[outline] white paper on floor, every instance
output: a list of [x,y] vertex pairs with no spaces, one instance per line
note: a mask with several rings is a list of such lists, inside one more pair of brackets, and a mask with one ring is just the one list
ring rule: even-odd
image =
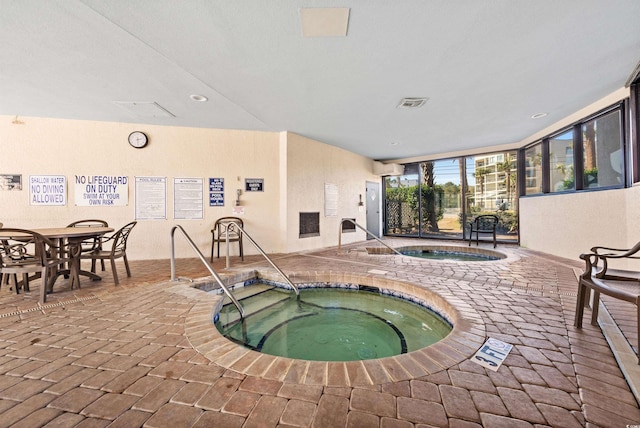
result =
[[482,347],[478,350],[472,358],[473,361],[493,371],[497,371],[500,366],[509,353],[513,346],[510,344],[506,343],[494,338],[489,337]]

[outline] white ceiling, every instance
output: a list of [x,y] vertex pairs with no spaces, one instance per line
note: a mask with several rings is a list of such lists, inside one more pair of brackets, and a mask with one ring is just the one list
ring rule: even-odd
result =
[[[640,0],[348,0],[0,0],[0,115],[36,116],[178,126],[293,132],[376,159],[396,159],[517,142],[624,86],[640,57]],[[300,8],[349,8],[347,37],[302,37]],[[135,114],[114,102],[155,102],[173,115]],[[425,106],[414,110],[396,108],[403,97],[429,97]],[[209,102],[192,102],[190,94],[205,95]],[[530,115],[545,112],[548,116],[533,121]]]

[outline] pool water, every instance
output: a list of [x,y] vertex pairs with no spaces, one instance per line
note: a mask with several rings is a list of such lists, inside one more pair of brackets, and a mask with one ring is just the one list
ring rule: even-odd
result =
[[450,251],[428,250],[415,250],[413,251],[400,251],[404,255],[420,258],[438,260],[467,261],[486,261],[499,260],[499,258],[488,255],[474,253]]
[[301,288],[299,299],[289,290],[264,284],[255,284],[232,291],[247,313],[243,322],[234,304],[225,304],[217,317],[215,325],[224,336],[251,349],[272,355],[313,361],[352,361],[387,357],[417,350],[443,339],[452,329],[449,323],[437,314],[417,304],[395,297],[364,289],[324,288]]

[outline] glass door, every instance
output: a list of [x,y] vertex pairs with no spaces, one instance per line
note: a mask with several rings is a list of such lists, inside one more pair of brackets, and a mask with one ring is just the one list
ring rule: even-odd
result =
[[462,238],[462,206],[460,158],[424,162],[421,163],[422,177],[421,199],[422,215],[422,237],[435,237],[455,239]]

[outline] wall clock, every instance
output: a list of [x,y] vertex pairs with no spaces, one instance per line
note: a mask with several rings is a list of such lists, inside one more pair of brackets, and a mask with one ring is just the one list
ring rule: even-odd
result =
[[128,137],[128,141],[131,146],[135,148],[141,148],[145,147],[148,143],[148,138],[146,134],[140,131],[133,131]]

